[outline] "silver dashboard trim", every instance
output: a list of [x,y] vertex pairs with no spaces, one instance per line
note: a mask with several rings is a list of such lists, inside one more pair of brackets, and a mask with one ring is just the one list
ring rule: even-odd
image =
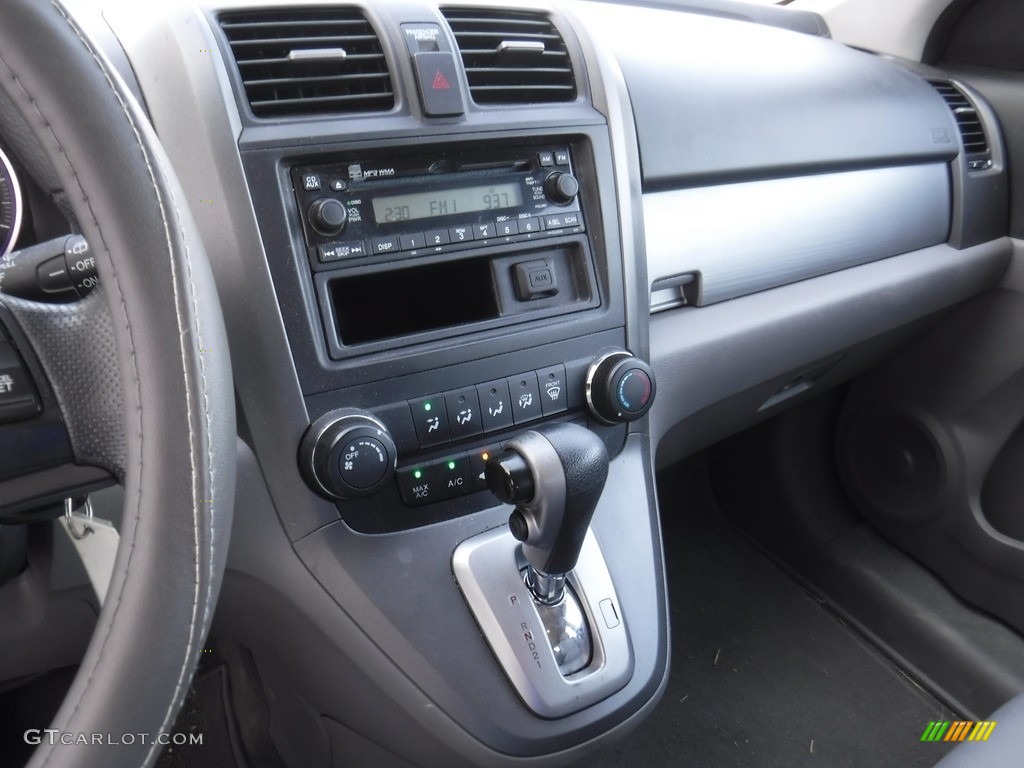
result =
[[23,217],[23,201],[20,181],[11,162],[1,149],[0,152],[0,162],[11,183],[13,217],[8,235],[10,239],[6,247],[0,253],[0,258],[7,256],[14,248],[20,233]]
[[525,565],[519,542],[503,526],[463,541],[454,552],[452,566],[455,577],[483,633],[511,683],[527,707],[542,718],[560,718],[581,710],[610,696],[625,686],[632,677],[634,666],[632,643],[624,621],[608,621],[607,605],[616,618],[624,616],[604,557],[592,531],[587,532],[577,565],[567,577],[590,626],[592,657],[589,667],[567,677],[562,675],[550,644],[544,637],[543,622],[520,570]]
[[[698,276],[697,306],[702,306],[945,242],[950,233],[952,200],[949,166],[943,162],[727,184],[644,194],[643,203],[650,285],[692,273]],[[680,304],[660,292],[652,298],[656,311]]]

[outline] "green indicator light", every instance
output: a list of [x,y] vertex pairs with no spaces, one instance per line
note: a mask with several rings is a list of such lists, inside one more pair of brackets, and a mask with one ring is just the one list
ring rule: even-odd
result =
[[454,470],[456,467],[456,462],[454,461],[449,461],[448,466],[449,470]]
[[424,411],[428,411],[432,410],[432,404],[428,402],[424,404]]
[[419,470],[415,470],[413,474],[414,478],[419,480],[422,476],[422,472]]

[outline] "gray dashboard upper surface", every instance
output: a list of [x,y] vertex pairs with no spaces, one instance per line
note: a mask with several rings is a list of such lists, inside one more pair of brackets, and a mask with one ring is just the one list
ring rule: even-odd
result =
[[953,159],[958,149],[956,127],[945,104],[927,83],[890,62],[822,38],[744,22],[648,8],[631,8],[628,13],[598,3],[579,10],[589,31],[613,49],[624,74],[636,118],[644,192],[698,185],[706,182],[760,178],[892,164],[898,162]]

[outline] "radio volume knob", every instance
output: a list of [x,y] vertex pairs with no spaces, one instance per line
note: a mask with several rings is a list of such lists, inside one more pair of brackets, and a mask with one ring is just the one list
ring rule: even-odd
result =
[[547,177],[544,184],[544,190],[549,200],[558,205],[566,205],[574,200],[579,191],[579,184],[575,177],[568,173],[556,172]]
[[336,235],[344,229],[347,219],[347,209],[339,200],[332,198],[320,198],[312,203],[308,211],[308,218],[313,228],[320,233],[329,236]]

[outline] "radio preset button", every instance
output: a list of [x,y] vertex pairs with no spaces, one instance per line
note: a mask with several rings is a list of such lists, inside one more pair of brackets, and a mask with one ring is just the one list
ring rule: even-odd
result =
[[338,243],[334,243],[318,246],[318,257],[321,262],[326,263],[339,260],[361,257],[367,255],[364,241],[359,240]]
[[490,432],[513,426],[513,417],[508,382],[504,379],[477,385],[477,391],[479,399],[484,430]]
[[425,238],[427,246],[430,247],[450,244],[451,241],[448,230],[443,229],[425,231]]
[[423,233],[399,234],[399,242],[401,250],[412,250],[426,247],[426,240]]
[[459,226],[448,229],[452,243],[468,242],[474,240],[474,235],[473,228],[469,226]]
[[475,225],[474,231],[475,239],[485,239],[495,237],[495,225],[492,223],[482,223]]
[[554,163],[554,156],[552,152],[545,151],[538,153],[538,161],[540,166],[545,167],[551,167]]
[[519,234],[519,228],[517,222],[513,220],[506,221],[502,221],[496,222],[496,230],[498,236],[509,236]]
[[374,238],[371,242],[371,252],[375,255],[391,253],[399,250],[399,242],[396,236],[382,237]]
[[536,217],[530,217],[532,218],[520,219],[518,222],[518,229],[519,233],[532,233],[541,231],[540,220]]

